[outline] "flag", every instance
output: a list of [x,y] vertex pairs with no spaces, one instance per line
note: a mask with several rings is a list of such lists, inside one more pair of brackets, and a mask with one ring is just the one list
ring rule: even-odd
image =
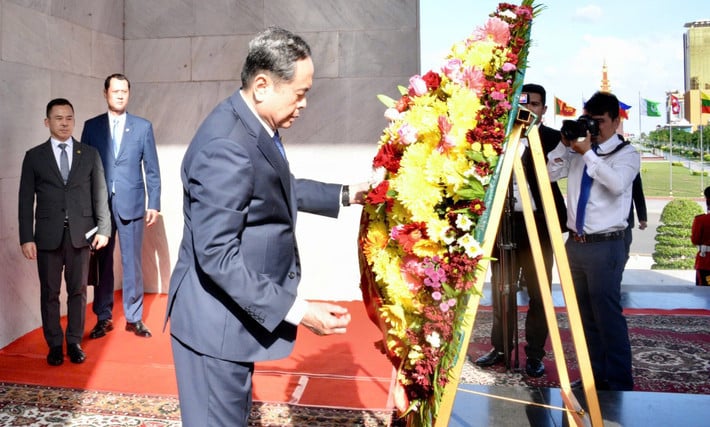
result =
[[671,109],[672,114],[677,116],[680,112],[680,106],[679,101],[677,97],[673,95],[669,95],[669,102]]
[[706,114],[710,114],[710,95],[706,94],[706,93],[701,91],[700,93],[701,97],[701,113]]
[[619,117],[624,119],[628,119],[629,118],[627,110],[628,110],[632,107],[620,101],[619,102]]
[[640,105],[640,114],[645,115],[651,117],[661,117],[661,114],[659,110],[659,102],[652,101],[642,98]]
[[568,105],[568,104],[556,97],[555,98],[555,114],[560,116],[571,117],[576,115],[576,109]]

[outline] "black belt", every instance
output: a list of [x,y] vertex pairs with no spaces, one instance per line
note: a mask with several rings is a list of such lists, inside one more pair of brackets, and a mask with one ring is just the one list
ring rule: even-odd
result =
[[575,242],[582,243],[593,243],[597,242],[619,240],[624,238],[624,230],[620,230],[612,232],[605,233],[585,234],[580,236],[575,233],[572,233],[572,236]]

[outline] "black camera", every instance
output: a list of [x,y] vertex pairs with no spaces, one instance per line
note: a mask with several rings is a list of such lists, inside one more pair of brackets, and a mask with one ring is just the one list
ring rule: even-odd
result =
[[597,121],[587,114],[581,116],[576,120],[564,120],[560,131],[567,141],[586,137],[587,130],[593,138],[599,135],[599,125]]

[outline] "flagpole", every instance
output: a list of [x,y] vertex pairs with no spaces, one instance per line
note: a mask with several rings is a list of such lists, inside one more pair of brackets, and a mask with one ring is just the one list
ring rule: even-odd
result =
[[641,103],[640,90],[638,94],[639,104],[639,111],[638,115],[639,125],[639,140],[641,137],[642,132],[641,123],[641,115],[642,117],[641,110]]
[[556,130],[557,127],[556,124],[557,110],[558,106],[557,102],[557,98],[555,95],[553,98],[555,104],[555,108],[553,110],[553,126]]
[[669,157],[670,172],[669,185],[669,194],[672,198],[673,194],[673,185],[672,174],[673,170],[672,147],[672,125],[668,108],[669,108],[669,99],[667,93],[667,113],[669,132],[669,148],[670,152]]
[[700,133],[699,138],[700,136],[700,154],[701,174],[701,194],[704,190],[704,165],[703,144],[703,125],[699,125],[698,128]]

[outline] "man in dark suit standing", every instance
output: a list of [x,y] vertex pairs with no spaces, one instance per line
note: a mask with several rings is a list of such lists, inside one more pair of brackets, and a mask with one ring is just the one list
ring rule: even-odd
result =
[[[89,265],[90,243],[95,248],[102,248],[107,244],[110,231],[110,223],[103,169],[97,151],[73,139],[74,121],[73,107],[68,100],[59,98],[50,101],[47,106],[45,124],[50,130],[50,140],[27,151],[23,160],[19,191],[18,215],[21,250],[26,259],[37,260],[41,294],[41,314],[44,337],[50,349],[47,359],[48,365],[57,366],[64,362],[63,343],[66,338],[68,356],[73,363],[83,363],[86,357],[81,345],[84,328],[86,304],[86,285]],[[65,335],[60,322],[60,294],[63,270],[66,285],[68,323]],[[92,235],[95,226],[97,231]]]
[[123,277],[122,286],[123,307],[126,320],[126,330],[142,337],[151,337],[150,329],[142,322],[144,287],[142,269],[142,245],[145,227],[154,225],[159,217],[161,185],[159,165],[152,125],[148,120],[126,112],[130,94],[130,82],[123,74],[112,74],[104,80],[104,94],[109,111],[85,122],[81,140],[99,150],[105,171],[113,227],[110,241],[106,249],[98,253],[99,271],[99,284],[95,289],[93,310],[97,317],[97,323],[90,333],[90,338],[100,338],[113,329],[112,312],[114,301],[114,255],[116,231],[119,238]]
[[352,187],[293,178],[278,133],[278,128],[289,128],[306,106],[306,95],[312,85],[314,69],[309,46],[301,37],[280,28],[270,28],[253,38],[241,75],[242,87],[214,109],[199,128],[187,150],[182,163],[184,230],[178,258],[171,280],[167,313],[169,317],[183,426],[246,426],[251,406],[251,387],[254,362],[287,357],[292,350],[299,323],[320,335],[345,333],[351,317],[346,309],[338,305],[305,301],[296,295],[301,273],[295,231],[297,210],[333,217],[338,215],[340,206],[361,201],[366,184]]
[[[515,261],[512,271],[517,272],[522,268],[522,277],[526,285],[529,301],[525,324],[526,344],[525,348],[526,356],[525,373],[531,377],[541,377],[544,373],[544,365],[541,361],[545,355],[544,347],[548,336],[548,328],[532,253],[522,211],[519,192],[515,191],[516,201],[511,220],[512,242],[515,247]],[[501,262],[492,264],[492,289],[494,316],[491,334],[492,350],[475,361],[476,365],[484,367],[492,366],[506,360],[513,348],[513,337],[517,320],[516,288],[512,289],[506,300],[500,290],[502,277]],[[535,219],[548,278],[552,278],[553,254],[552,247],[543,209],[539,188],[526,139],[522,139],[525,149],[522,158],[526,177],[535,210]],[[546,111],[546,91],[542,86],[535,84],[524,84],[520,104],[537,115],[540,121]],[[541,124],[537,127],[545,156],[557,146],[560,141],[560,132]],[[565,230],[566,216],[565,203],[557,183],[553,181],[551,185],[557,213],[563,230]],[[504,313],[507,317],[507,333],[504,334],[503,317]],[[511,278],[514,285],[518,274]],[[497,249],[493,256],[498,258]],[[544,284],[549,287],[550,283]]]

